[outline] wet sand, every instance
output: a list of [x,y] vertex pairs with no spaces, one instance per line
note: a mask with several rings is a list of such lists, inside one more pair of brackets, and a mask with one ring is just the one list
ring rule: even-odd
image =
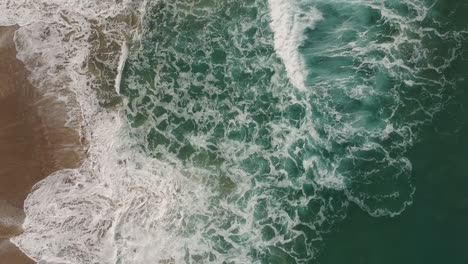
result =
[[9,238],[21,233],[21,226],[24,219],[23,204],[33,185],[53,172],[65,168],[74,168],[79,166],[84,154],[79,133],[65,126],[66,114],[62,105],[52,98],[46,98],[40,95],[35,88],[27,80],[27,71],[21,61],[17,60],[13,38],[16,27],[0,27],[0,264],[16,264],[35,263],[9,242]]

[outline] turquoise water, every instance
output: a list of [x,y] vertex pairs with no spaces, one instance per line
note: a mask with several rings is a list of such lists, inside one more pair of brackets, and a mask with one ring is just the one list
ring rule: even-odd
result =
[[[461,248],[467,240],[458,235],[456,223],[447,228],[444,223],[455,221],[464,232],[458,212],[466,216],[466,196],[463,191],[463,160],[466,155],[466,147],[463,105],[467,102],[461,90],[464,84],[465,25],[462,14],[468,7],[455,2],[411,0],[404,1],[272,0],[229,1],[211,0],[189,1],[152,1],[147,11],[141,43],[134,45],[124,69],[121,92],[126,97],[127,115],[137,137],[143,134],[146,140],[142,147],[150,155],[175,166],[188,178],[195,179],[205,187],[202,202],[194,201],[194,206],[178,208],[183,220],[176,228],[167,227],[184,245],[185,251],[172,258],[189,263],[391,263],[428,263],[422,253],[431,250],[435,257],[426,257],[431,261],[448,258],[450,249],[459,253],[452,254],[463,263],[466,258]],[[438,251],[432,249],[436,245],[446,245]],[[449,248],[444,241],[450,241],[454,246]],[[459,196],[452,190],[458,188]]]

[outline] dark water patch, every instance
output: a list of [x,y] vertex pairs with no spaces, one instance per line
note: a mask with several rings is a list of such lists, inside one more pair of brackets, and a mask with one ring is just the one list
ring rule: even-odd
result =
[[[414,203],[400,216],[393,218],[373,218],[363,213],[356,207],[350,207],[347,219],[326,240],[326,246],[318,260],[320,264],[343,263],[424,263],[467,263],[468,229],[465,224],[468,219],[466,203],[468,196],[468,168],[465,163],[468,158],[468,114],[466,110],[468,100],[466,75],[468,51],[466,47],[465,34],[460,34],[458,53],[450,65],[441,72],[445,78],[452,80],[454,85],[450,86],[445,92],[450,100],[434,115],[430,124],[423,126],[419,135],[419,141],[407,154],[413,165],[413,177],[416,189]],[[460,1],[438,1],[430,11],[440,23],[440,30],[461,32],[468,28],[468,20],[461,15],[466,13],[468,6]],[[449,54],[447,46],[440,43],[429,42],[430,45],[437,45],[437,54]],[[454,41],[451,45],[458,45]]]

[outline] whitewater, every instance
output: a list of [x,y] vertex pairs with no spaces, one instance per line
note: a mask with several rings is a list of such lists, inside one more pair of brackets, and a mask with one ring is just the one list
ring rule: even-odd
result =
[[[88,142],[87,157],[80,168],[58,171],[35,185],[25,204],[24,233],[11,240],[34,261],[43,263],[313,263],[323,246],[324,236],[346,217],[349,204],[353,203],[373,217],[396,217],[412,204],[415,190],[411,176],[413,166],[405,153],[418,141],[418,132],[451,98],[445,93],[454,82],[442,74],[458,54],[463,36],[458,32],[439,32],[435,25],[425,23],[434,15],[427,1],[332,0],[198,1],[146,1],[25,0],[0,2],[0,25],[20,25],[15,37],[18,57],[30,71],[30,80],[42,94],[59,98],[67,108],[68,126],[80,132]],[[434,54],[428,38],[452,45],[449,54]],[[414,91],[422,91],[423,98],[414,98]]]

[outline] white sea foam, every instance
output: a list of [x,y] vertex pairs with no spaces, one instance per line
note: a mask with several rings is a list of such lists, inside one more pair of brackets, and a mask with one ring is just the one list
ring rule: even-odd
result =
[[[84,126],[86,135],[89,141],[88,157],[79,169],[58,171],[36,185],[25,202],[26,219],[23,227],[25,233],[11,240],[17,245],[30,257],[39,263],[117,263],[124,258],[125,245],[119,245],[119,237],[136,235],[120,229],[129,223],[138,226],[129,214],[137,212],[131,210],[142,198],[149,207],[158,208],[153,217],[146,217],[147,221],[161,221],[170,214],[175,207],[179,173],[172,167],[149,158],[133,147],[135,142],[128,143],[127,126],[119,112],[109,112],[99,107],[95,92],[89,88],[90,77],[85,64],[90,53],[91,45],[88,41],[92,33],[92,23],[106,23],[103,19],[118,15],[128,8],[134,10],[145,5],[144,1],[124,1],[120,5],[113,1],[58,1],[1,1],[0,6],[0,25],[21,25],[15,36],[19,59],[23,61],[31,73],[30,80],[44,96],[52,96],[63,102],[68,114],[67,125],[77,130]],[[121,71],[128,52],[124,45],[117,74],[117,86],[121,75]],[[163,175],[172,177],[159,177]]]
[[[126,5],[115,6],[110,2],[99,3],[78,1],[72,3],[64,1],[38,3],[33,1],[25,3],[2,3],[6,13],[0,23],[23,25],[16,33],[16,43],[19,57],[31,72],[30,79],[43,93],[61,99],[69,109],[69,126],[78,129],[83,125],[89,142],[88,157],[80,168],[58,171],[37,184],[25,202],[26,218],[23,227],[24,233],[11,240],[30,257],[40,263],[151,263],[167,260],[183,262],[187,244],[191,245],[190,254],[208,252],[209,245],[200,244],[202,233],[196,234],[186,239],[177,234],[178,226],[184,224],[186,215],[206,210],[209,206],[205,203],[210,194],[206,189],[202,190],[196,178],[185,175],[175,166],[150,157],[139,146],[147,145],[135,139],[145,140],[145,135],[130,137],[129,126],[123,112],[116,110],[107,110],[100,107],[95,91],[90,88],[89,83],[94,81],[85,63],[90,55],[92,47],[88,41],[94,29],[92,23],[106,23],[105,18],[119,15],[119,8],[123,9]],[[117,66],[115,89],[118,93],[123,67],[128,54],[128,48],[123,44]],[[107,25],[111,30],[120,25]]]
[[[7,0],[0,2],[0,8],[1,12],[0,21],[0,25],[13,25],[17,24],[21,26],[30,25],[39,22],[46,22],[50,23],[59,22],[64,22],[60,17],[69,15],[70,22],[79,17],[91,19],[97,19],[115,15],[122,11],[125,7],[139,8],[144,0],[139,0],[135,1],[129,0],[124,0],[119,4],[115,3],[120,1],[110,0],[93,1],[87,0],[23,0],[13,1]],[[81,26],[85,25],[84,22]]]
[[[411,162],[403,156],[417,139],[417,132],[422,124],[430,122],[443,104],[443,91],[450,83],[443,76],[439,79],[431,80],[421,77],[423,72],[434,71],[442,75],[446,68],[454,59],[458,49],[457,44],[439,65],[433,62],[434,51],[428,49],[424,40],[436,38],[443,42],[453,39],[451,43],[458,42],[456,34],[438,32],[436,28],[428,28],[424,21],[429,20],[431,7],[426,1],[412,0],[398,2],[374,0],[348,0],[312,1],[290,0],[269,0],[271,19],[270,25],[274,34],[274,42],[275,50],[285,66],[290,82],[300,90],[307,90],[307,75],[304,57],[300,52],[300,47],[304,40],[304,32],[308,27],[311,31],[323,19],[328,19],[312,6],[319,6],[320,10],[333,10],[349,20],[338,23],[329,29],[325,38],[330,43],[324,43],[317,39],[316,46],[312,47],[305,56],[325,56],[333,63],[335,58],[347,58],[341,61],[343,70],[347,67],[346,59],[359,64],[366,76],[366,81],[358,84],[359,72],[355,75],[339,74],[322,76],[325,81],[317,77],[312,90],[315,106],[321,114],[329,118],[317,127],[323,126],[325,136],[320,144],[325,148],[334,151],[327,143],[345,146],[350,143],[364,139],[365,143],[359,143],[352,147],[343,147],[341,156],[327,159],[313,157],[303,163],[305,167],[316,168],[314,181],[320,185],[344,191],[349,199],[373,216],[395,216],[404,211],[412,202],[414,190],[411,180]],[[384,110],[389,112],[389,117],[376,116],[381,122],[381,126],[370,126],[368,120],[375,115],[365,110],[342,111],[342,106],[356,100],[374,107],[380,98],[390,98],[394,101],[388,106],[383,106]],[[408,95],[408,91],[416,91],[421,85],[434,101],[422,103]],[[365,10],[380,19],[370,25],[362,23],[354,12]],[[382,22],[394,31],[385,40],[374,36],[373,30],[379,28]],[[381,85],[381,80],[375,72],[383,73],[390,80],[397,80],[407,85]],[[391,190],[386,193],[372,193],[371,183],[377,186],[388,185]],[[415,102],[414,113],[419,112],[420,116],[415,115],[410,117],[400,111]],[[369,153],[383,157],[381,160],[366,160]],[[373,169],[360,169],[357,164],[370,164]],[[350,37],[351,41],[343,41],[343,36]],[[313,73],[314,68],[310,66],[308,70]],[[394,139],[396,134],[402,139]],[[331,20],[335,18],[331,11]],[[383,54],[381,58],[375,54]],[[340,98],[341,93],[347,95]],[[413,102],[405,104],[405,100]],[[361,33],[355,35],[352,31]],[[395,188],[401,192],[394,192]],[[408,12],[402,13],[405,8]],[[394,122],[398,118],[402,120]]]
[[[152,261],[174,258],[174,252],[183,252],[183,241],[174,238],[175,234],[168,228],[179,224],[183,217],[180,213],[179,207],[190,200],[192,209],[197,203],[184,197],[189,193],[191,198],[196,200],[198,190],[196,182],[186,183],[187,179],[172,166],[151,158],[137,148],[128,135],[127,125],[120,113],[100,113],[98,117],[99,121],[92,126],[93,140],[100,144],[92,144],[89,151],[91,155],[80,169],[59,171],[37,184],[26,200],[25,209],[27,216],[24,226],[24,234],[11,240],[16,244],[29,256],[35,260],[47,263],[146,263]],[[165,249],[171,249],[169,254],[165,255]]]
[[[63,101],[68,108],[68,125],[76,130],[83,126],[89,143],[88,157],[80,168],[58,171],[36,184],[25,202],[26,219],[23,225],[24,233],[10,240],[37,263],[71,263],[78,264],[101,263],[158,263],[164,261],[184,262],[188,243],[192,254],[207,252],[210,246],[199,243],[203,240],[201,231],[186,239],[177,233],[187,216],[206,210],[209,193],[194,176],[185,175],[174,165],[152,158],[139,147],[146,144],[135,139],[144,140],[144,135],[129,137],[130,130],[123,109],[106,110],[100,107],[96,93],[89,85],[93,80],[85,63],[90,55],[92,47],[88,40],[92,34],[94,23],[108,23],[103,19],[117,15],[129,5],[135,5],[135,0],[116,5],[111,1],[94,2],[76,1],[58,1],[50,2],[25,1],[0,3],[0,10],[5,10],[5,16],[0,16],[0,25],[21,24],[15,38],[19,57],[31,72],[30,79],[44,95],[53,96]],[[117,92],[128,51],[123,45],[117,67],[115,88]],[[110,31],[123,25],[107,25]]]
[[317,9],[312,7],[304,8],[300,5],[300,0],[268,0],[269,4],[271,19],[270,25],[274,33],[274,46],[278,55],[282,60],[286,68],[287,74],[290,81],[295,87],[301,90],[306,90],[306,72],[304,59],[298,49],[304,40],[304,32],[307,28],[314,29],[317,22],[323,19],[322,15]]
[[128,44],[124,42],[124,43],[121,44],[121,54],[119,60],[118,66],[116,79],[115,84],[115,88],[116,94],[120,94],[120,87],[123,69],[124,69],[125,63],[128,58],[129,52]]

